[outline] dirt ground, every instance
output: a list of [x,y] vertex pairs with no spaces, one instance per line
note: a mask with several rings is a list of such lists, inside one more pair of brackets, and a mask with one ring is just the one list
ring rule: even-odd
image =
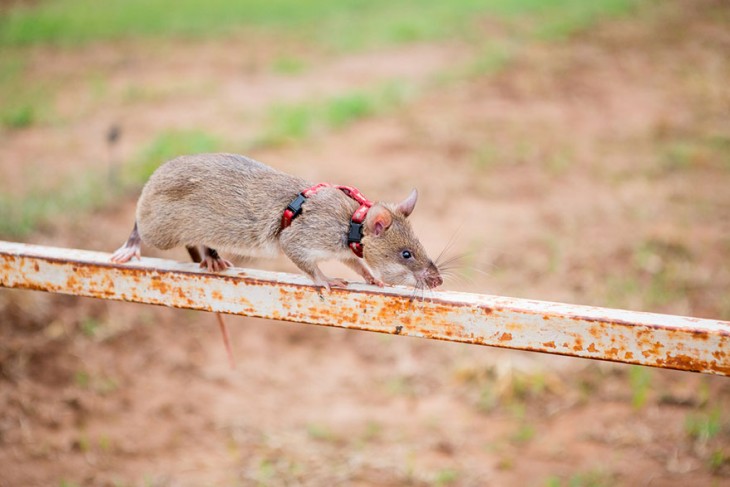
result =
[[[68,78],[56,107],[66,123],[43,125],[0,135],[0,173],[5,191],[25,192],[39,169],[55,180],[97,168],[106,157],[104,135],[112,122],[123,126],[118,155],[130,159],[153,132],[170,128],[199,128],[230,139],[253,131],[261,111],[274,100],[297,101],[393,79],[406,80],[427,87],[399,109],[288,145],[256,149],[250,156],[306,178],[354,184],[372,199],[398,200],[416,186],[421,196],[412,220],[423,243],[434,256],[453,240],[452,254],[463,253],[461,273],[445,283],[448,289],[714,318],[730,318],[730,5],[708,0],[653,3],[628,18],[606,22],[562,42],[537,42],[522,46],[500,72],[439,82],[437,76],[467,57],[460,44],[418,45],[333,59],[307,52],[317,71],[280,75],[262,68],[274,53],[247,38],[145,49],[129,42],[58,53],[39,48],[32,61],[40,76]],[[1,290],[0,305],[0,486],[398,485],[639,486],[730,486],[730,381],[726,378],[237,317],[227,318],[238,367],[230,371],[213,315],[15,290]],[[31,234],[28,242],[111,251],[125,240],[134,217],[134,193],[115,204],[89,214],[70,215]],[[92,72],[109,80],[103,99],[75,78]],[[283,259],[256,265],[277,270],[296,270]],[[185,260],[185,251],[162,253],[144,248],[145,254]],[[130,101],[128,87],[144,87],[145,92]],[[332,274],[349,275],[340,266],[331,266]]]

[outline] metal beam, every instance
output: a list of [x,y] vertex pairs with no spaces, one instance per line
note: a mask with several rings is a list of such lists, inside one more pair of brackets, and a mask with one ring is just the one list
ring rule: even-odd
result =
[[730,322],[493,296],[450,292],[428,292],[425,299],[414,297],[411,289],[402,287],[380,288],[358,283],[323,294],[305,276],[236,268],[217,274],[201,271],[195,264],[148,258],[121,265],[111,263],[107,253],[30,245],[0,241],[0,287],[22,288],[105,299],[126,301],[281,320],[516,349],[730,376]]

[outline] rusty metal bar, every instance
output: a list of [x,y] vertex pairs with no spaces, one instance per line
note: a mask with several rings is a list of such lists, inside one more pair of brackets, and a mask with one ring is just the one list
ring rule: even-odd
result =
[[412,289],[398,287],[381,289],[363,284],[355,284],[323,294],[304,276],[235,268],[219,274],[206,273],[193,264],[148,258],[121,265],[112,264],[107,253],[30,245],[0,241],[0,287],[22,288],[114,300],[127,301],[347,328],[589,358],[730,376],[730,322],[483,295],[449,292],[430,292],[423,298],[414,298]]

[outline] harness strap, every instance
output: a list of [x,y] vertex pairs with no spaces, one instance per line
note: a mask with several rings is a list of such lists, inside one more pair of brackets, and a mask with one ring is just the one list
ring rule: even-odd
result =
[[362,231],[363,223],[366,217],[368,211],[373,204],[373,202],[367,199],[358,189],[349,186],[333,185],[326,183],[320,183],[299,193],[295,199],[291,202],[283,212],[281,224],[281,231],[291,225],[293,219],[300,215],[302,211],[302,206],[306,199],[310,197],[323,188],[328,187],[335,187],[360,204],[360,207],[353,213],[348,230],[348,246],[358,257],[363,258]]

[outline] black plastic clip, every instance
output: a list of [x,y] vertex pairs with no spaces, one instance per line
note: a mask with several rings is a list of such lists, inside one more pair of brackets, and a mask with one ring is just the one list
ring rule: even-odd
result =
[[358,223],[351,221],[350,224],[348,234],[348,244],[353,243],[360,243],[363,235],[362,232],[363,223]]
[[301,214],[302,210],[302,206],[306,198],[301,192],[287,207],[293,214],[292,219]]

